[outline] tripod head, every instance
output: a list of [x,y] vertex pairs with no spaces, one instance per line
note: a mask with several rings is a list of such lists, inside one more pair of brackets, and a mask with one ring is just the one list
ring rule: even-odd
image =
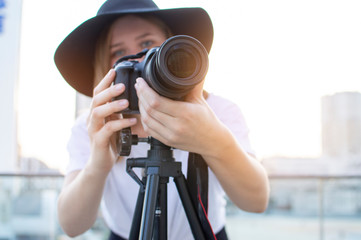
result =
[[133,168],[141,168],[148,169],[148,167],[156,165],[162,165],[162,169],[161,174],[168,177],[175,174],[176,172],[179,176],[180,172],[169,167],[165,162],[174,162],[173,153],[172,149],[158,140],[152,137],[143,138],[139,138],[138,135],[131,134],[131,128],[129,127],[121,130],[117,136],[116,142],[117,150],[119,156],[129,156],[130,154],[132,145],[136,145],[140,142],[144,142],[150,144],[147,157],[135,158],[131,158],[127,159],[127,173],[142,187],[144,187],[144,183],[140,179],[133,170]]

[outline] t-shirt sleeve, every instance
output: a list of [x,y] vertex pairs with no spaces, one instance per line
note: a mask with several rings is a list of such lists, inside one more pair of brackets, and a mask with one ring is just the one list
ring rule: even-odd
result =
[[238,106],[234,103],[224,98],[219,97],[213,95],[209,102],[209,104],[221,122],[227,126],[233,134],[239,143],[246,152],[254,156],[255,156],[255,152],[252,147],[249,138],[249,129],[247,125],[243,114]]
[[87,114],[83,114],[76,120],[74,125],[72,128],[71,135],[67,145],[67,148],[69,156],[69,161],[66,170],[66,174],[67,174],[73,171],[80,170],[84,168],[89,158],[90,154],[90,142],[86,125]]

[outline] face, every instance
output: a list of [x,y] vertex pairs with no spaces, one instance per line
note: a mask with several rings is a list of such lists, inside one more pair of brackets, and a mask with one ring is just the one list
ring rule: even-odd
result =
[[129,15],[122,17],[114,22],[111,35],[110,46],[110,67],[120,58],[124,56],[131,55],[138,53],[146,48],[150,49],[151,48],[159,46],[166,40],[166,35],[159,26],[151,22],[141,18],[134,15]]

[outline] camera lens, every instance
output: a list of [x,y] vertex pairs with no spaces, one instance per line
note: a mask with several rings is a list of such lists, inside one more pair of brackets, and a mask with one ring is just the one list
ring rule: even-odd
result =
[[166,61],[167,67],[171,74],[178,78],[186,78],[191,76],[195,72],[196,68],[196,59],[193,53],[192,54],[192,49],[188,46],[175,46],[170,49],[169,48],[169,53],[166,57]]
[[155,52],[151,53],[153,55],[146,58],[144,65],[143,77],[153,89],[161,95],[176,100],[181,100],[199,83],[204,79],[208,69],[208,53],[202,44],[196,39],[192,37],[184,35],[177,35],[166,40]]

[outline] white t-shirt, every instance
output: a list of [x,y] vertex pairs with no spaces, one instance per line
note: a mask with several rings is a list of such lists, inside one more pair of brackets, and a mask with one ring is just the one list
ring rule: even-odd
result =
[[[115,164],[108,176],[105,186],[101,207],[104,218],[110,229],[115,233],[124,238],[128,238],[139,189],[139,185],[126,173],[126,161],[124,160]],[[248,130],[243,116],[237,105],[223,98],[210,93],[206,101],[218,118],[222,122],[229,128],[245,151],[249,153],[254,154],[250,145],[248,134]],[[174,182],[171,178],[168,184],[168,239],[173,240],[181,240],[194,239]],[[77,170],[83,169],[90,155],[90,144],[86,126],[86,122],[87,114],[84,114],[77,119],[72,131],[71,137],[68,144],[68,149],[70,157],[70,161],[67,168],[67,173]],[[226,203],[225,198],[225,194],[219,182],[211,170],[209,170],[209,182],[208,217],[215,233],[219,232],[225,226],[225,209]],[[187,172],[188,152],[175,149],[173,152],[175,160],[182,163],[182,170],[184,175],[187,176]],[[133,146],[129,158],[140,157],[146,157],[150,145],[143,143]],[[141,178],[141,169],[133,168],[137,175]]]

